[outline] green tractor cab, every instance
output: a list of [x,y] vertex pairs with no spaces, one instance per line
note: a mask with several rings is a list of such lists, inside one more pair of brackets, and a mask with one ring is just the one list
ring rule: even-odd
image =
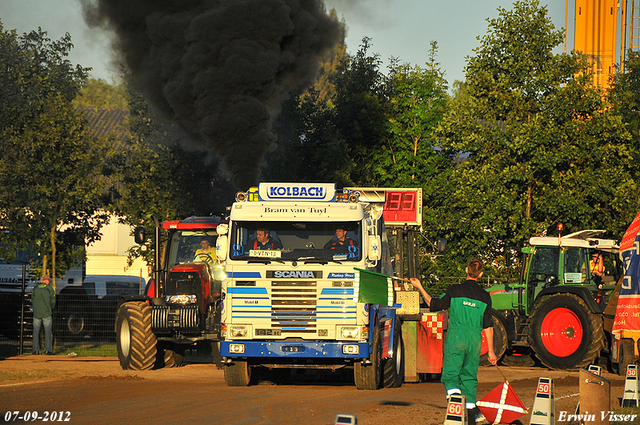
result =
[[[533,352],[542,363],[553,369],[573,369],[588,366],[599,356],[606,342],[603,320],[603,313],[609,299],[623,273],[617,240],[597,238],[606,231],[600,230],[585,230],[560,237],[534,237],[529,240],[529,246],[522,248],[522,268],[518,282],[496,285],[487,289],[491,296],[494,319],[494,330],[498,326],[494,346],[503,349],[507,357],[512,353]],[[506,357],[502,363],[512,363]]]

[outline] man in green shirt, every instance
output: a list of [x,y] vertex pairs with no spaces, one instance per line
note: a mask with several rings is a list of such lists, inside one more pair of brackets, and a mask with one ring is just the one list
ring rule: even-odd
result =
[[44,327],[45,337],[45,350],[47,355],[53,354],[52,316],[52,311],[55,306],[55,293],[53,289],[50,285],[50,277],[45,275],[41,279],[40,284],[36,285],[32,293],[33,323],[33,354],[39,354],[40,350],[40,332],[42,327]]

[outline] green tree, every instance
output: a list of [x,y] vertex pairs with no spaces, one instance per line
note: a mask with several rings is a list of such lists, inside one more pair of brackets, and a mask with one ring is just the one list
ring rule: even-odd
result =
[[115,83],[111,84],[102,79],[89,78],[80,91],[79,95],[73,101],[74,106],[79,108],[86,107],[112,109],[127,109],[127,102],[126,87],[124,83]]
[[563,39],[563,32],[555,29],[544,7],[537,1],[516,1],[511,11],[499,8],[499,18],[489,20],[489,29],[466,66],[465,96],[459,97],[436,131],[443,150],[460,163],[442,188],[448,194],[429,221],[434,229],[448,236],[451,257],[462,264],[472,254],[491,261],[504,254],[508,247],[551,229],[555,223],[563,222],[568,229],[605,228],[619,237],[637,209],[637,187],[632,175],[637,152],[629,149],[629,137],[619,116],[613,112],[600,91],[592,86],[587,62],[576,54],[554,54],[553,50]]
[[[447,101],[447,86],[444,75],[435,59],[437,44],[432,41],[429,61],[424,68],[399,63],[398,59],[392,59],[384,90],[387,99],[388,133],[383,143],[374,150],[373,170],[374,180],[372,184],[383,186],[429,186],[432,180],[447,164],[434,149],[436,142],[433,137],[433,131],[445,112]],[[427,195],[432,191],[425,188]]]
[[[635,150],[640,149],[640,52],[634,51],[629,51],[623,67],[623,72],[617,72],[614,77],[613,83],[608,93],[610,99],[617,113],[620,114],[632,137],[632,144]],[[636,182],[640,176],[640,170],[637,169]]]
[[[335,84],[338,68],[342,62],[346,59],[346,44],[344,38],[346,34],[346,25],[343,18],[341,22],[343,38],[340,42],[336,44],[322,63],[319,75],[316,82],[311,90],[316,93],[315,97],[317,101],[325,103],[328,102],[330,107],[332,97],[335,95],[336,89]],[[337,13],[335,9],[331,9],[329,14],[332,19],[337,22],[338,18]],[[301,97],[304,99],[306,93]]]
[[0,153],[0,225],[9,232],[2,241],[9,250],[30,245],[38,246],[44,259],[43,272],[48,269],[47,258],[51,258],[51,271],[55,288],[55,277],[63,275],[71,260],[79,259],[82,255],[70,255],[74,244],[76,248],[97,239],[99,229],[105,218],[100,210],[105,180],[102,174],[101,159],[104,155],[103,145],[94,142],[88,134],[84,117],[71,105],[86,79],[88,69],[73,65],[66,59],[72,47],[70,34],[52,42],[41,29],[18,37],[15,32],[4,31],[0,25],[0,88],[3,101],[0,107],[0,136],[4,146]]
[[350,59],[345,53],[346,47],[343,42],[337,45],[323,64],[321,74],[316,84],[301,95],[293,97],[284,103],[282,112],[274,126],[278,136],[277,148],[266,156],[266,166],[263,172],[263,179],[269,181],[289,181],[312,182],[324,181],[335,182],[339,187],[353,184],[349,175],[351,163],[346,142],[337,125],[337,111],[334,104],[336,95],[336,81],[345,68],[344,63]]
[[332,102],[335,107],[331,108],[332,120],[346,148],[346,164],[343,172],[354,185],[367,185],[375,180],[374,164],[372,159],[378,148],[383,145],[388,131],[388,121],[386,111],[386,98],[384,94],[384,76],[380,70],[381,61],[378,53],[368,54],[371,46],[371,38],[365,37],[356,54],[352,56],[347,56],[338,68],[338,73],[335,80],[336,94]]

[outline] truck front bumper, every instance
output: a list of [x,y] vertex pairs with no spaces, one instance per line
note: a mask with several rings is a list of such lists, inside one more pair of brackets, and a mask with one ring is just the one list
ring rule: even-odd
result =
[[220,344],[220,353],[222,357],[241,358],[257,357],[268,358],[311,358],[318,359],[323,358],[356,359],[369,357],[369,344],[365,342],[348,342],[344,341],[336,342],[322,342],[324,341],[305,342],[251,341],[240,340],[238,341],[222,341]]

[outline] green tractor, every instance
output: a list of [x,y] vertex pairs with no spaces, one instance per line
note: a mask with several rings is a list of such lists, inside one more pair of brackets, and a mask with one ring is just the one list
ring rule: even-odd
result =
[[[620,258],[617,241],[596,238],[606,232],[601,230],[583,230],[566,236],[530,238],[529,246],[522,248],[522,267],[518,283],[494,285],[486,290],[491,293],[494,328],[494,344],[497,356],[507,365],[524,365],[528,362],[533,363],[532,353],[546,366],[553,369],[574,369],[588,366],[594,362],[608,345],[610,329],[605,331],[604,311],[618,281],[623,273],[623,266]],[[483,357],[486,361],[486,342],[483,341]]]

